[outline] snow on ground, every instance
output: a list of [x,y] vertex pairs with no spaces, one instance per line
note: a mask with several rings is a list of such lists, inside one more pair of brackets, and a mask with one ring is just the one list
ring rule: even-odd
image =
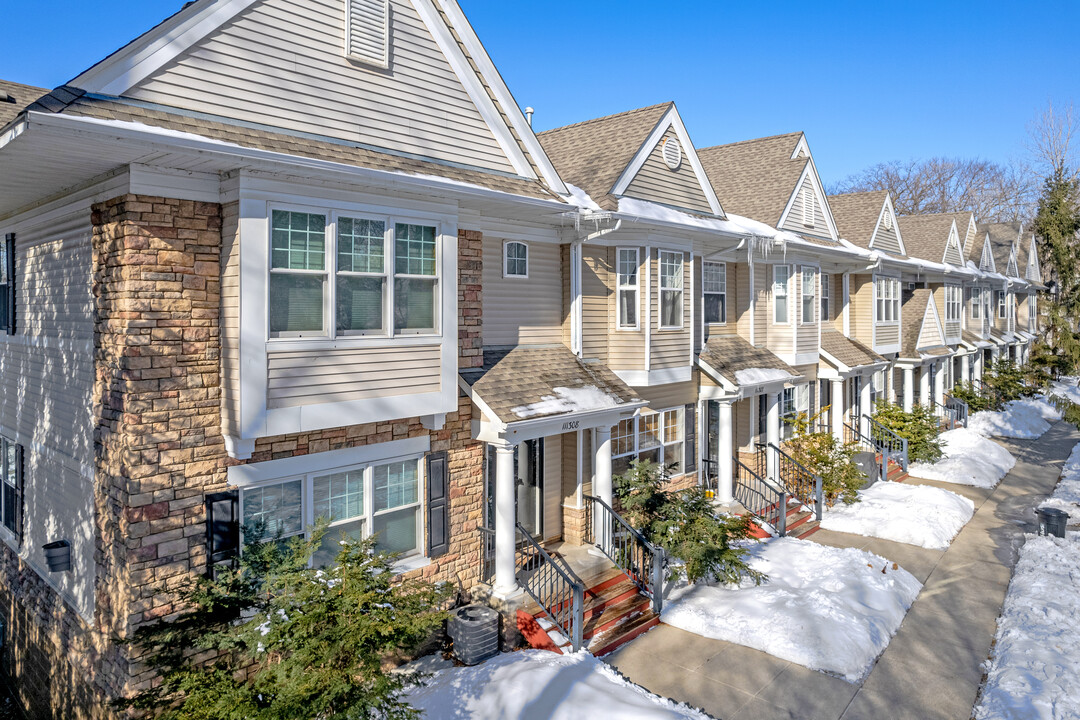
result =
[[663,607],[662,621],[696,634],[751,647],[810,668],[840,675],[850,682],[857,682],[867,673],[875,658],[884,650],[922,586],[910,573],[877,555],[854,548],[834,548],[803,540],[782,538],[753,545],[747,558],[753,568],[767,574],[770,579],[758,587],[748,580],[738,587],[698,584],[677,589]]
[[1025,439],[1032,439],[1040,437],[1050,428],[1050,423],[1060,420],[1062,414],[1042,396],[1009,402],[1002,411],[983,411],[975,413],[969,419],[968,428],[987,437],[1001,437]]
[[885,481],[877,483],[859,492],[860,502],[849,505],[838,504],[824,513],[821,526],[826,529],[886,539],[933,549],[945,549],[958,532],[972,517],[974,510],[973,501],[937,487],[905,484]]
[[1015,458],[1003,447],[972,429],[969,423],[969,428],[959,428],[942,433],[939,438],[943,441],[944,458],[934,463],[912,463],[909,468],[910,475],[920,478],[987,488],[993,488],[1015,466]]
[[1080,533],[1071,532],[1063,539],[1050,536],[1029,536],[1021,550],[999,622],[994,649],[988,664],[988,676],[973,717],[979,720],[1002,720],[1016,718],[1035,720],[1054,720],[1080,717],[1080,654],[1075,651],[1080,642]]
[[1070,514],[1069,524],[1080,523],[1080,444],[1077,444],[1063,467],[1060,480],[1050,498],[1040,504],[1039,508],[1046,507],[1059,509]]
[[1080,388],[1077,384],[1077,378],[1065,377],[1060,381],[1051,383],[1051,392],[1067,399],[1076,404],[1080,404]]
[[707,716],[689,707],[655,695],[628,681],[615,670],[585,651],[566,656],[539,650],[526,650],[519,652],[502,654],[477,666],[447,669],[437,673],[422,687],[410,691],[406,700],[431,720],[454,720],[462,717],[477,720],[503,720],[544,718],[550,720],[576,720],[583,718],[706,720]]

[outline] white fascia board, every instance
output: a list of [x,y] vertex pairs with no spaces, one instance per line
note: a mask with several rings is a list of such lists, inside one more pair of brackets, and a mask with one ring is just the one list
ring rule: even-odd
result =
[[902,255],[907,255],[906,248],[902,237],[902,233],[891,198],[891,194],[887,192],[885,202],[886,211],[892,215],[893,221],[893,229],[897,237],[898,244]]
[[430,434],[421,436],[355,447],[247,464],[230,466],[227,471],[228,485],[236,487],[245,487],[274,480],[317,472],[326,472],[347,467],[422,455],[430,450]]
[[437,0],[440,6],[451,20],[459,36],[506,114],[522,142],[539,168],[544,180],[553,191],[564,196],[569,195],[569,191],[536,136],[510,91],[456,0]]
[[722,374],[699,357],[697,361],[700,368],[711,378],[718,383],[728,393],[736,393],[739,387],[726,378]]
[[612,187],[611,194],[617,196],[623,195],[628,187],[651,155],[653,150],[669,129],[673,129],[680,142],[686,159],[690,164],[709,203],[711,211],[719,217],[726,217],[724,212],[699,159],[685,126],[674,104],[660,120]]
[[118,96],[123,94],[256,2],[256,0],[218,0],[199,8],[197,4],[183,10],[72,80],[67,84],[94,93]]
[[839,374],[846,374],[851,372],[853,368],[840,361],[834,356],[823,349],[820,349],[820,357],[832,365]]
[[367,168],[331,161],[322,160],[237,145],[202,137],[191,133],[176,132],[138,123],[58,114],[31,112],[28,116],[31,127],[75,137],[91,138],[101,140],[143,142],[147,149],[168,152],[206,153],[257,162],[279,164],[321,175],[333,173],[347,177],[356,182],[368,182],[389,189],[436,191],[447,196],[466,196],[506,200],[562,212],[570,211],[570,206],[560,200],[528,197],[459,182],[430,175],[417,175]]
[[630,403],[622,404],[616,407],[516,421],[508,424],[499,435],[500,440],[516,445],[527,440],[560,435],[566,432],[578,429],[611,428],[622,420],[637,414],[639,409],[649,406],[647,400]]
[[[926,329],[927,315],[931,316],[932,327],[936,327],[942,342],[945,342],[946,334],[936,307],[936,301],[932,294],[927,303],[927,308],[924,312],[923,320],[920,329],[920,333],[916,343],[916,350],[923,346],[923,340]],[[935,345],[930,347],[937,347]]]
[[945,265],[950,265],[946,259],[950,246],[956,241],[958,246],[958,233],[955,221],[953,219],[949,232],[943,253],[941,263]]

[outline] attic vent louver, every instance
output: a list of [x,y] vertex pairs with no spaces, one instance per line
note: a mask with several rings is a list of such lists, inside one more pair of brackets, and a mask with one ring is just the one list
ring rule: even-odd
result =
[[676,170],[681,166],[682,158],[682,151],[678,139],[674,137],[670,137],[664,143],[662,147],[662,153],[664,161],[671,170]]
[[883,224],[886,230],[892,230],[893,226],[893,220],[891,212],[885,212],[883,220]]
[[345,43],[345,54],[351,59],[386,69],[389,65],[389,11],[388,0],[347,0]]

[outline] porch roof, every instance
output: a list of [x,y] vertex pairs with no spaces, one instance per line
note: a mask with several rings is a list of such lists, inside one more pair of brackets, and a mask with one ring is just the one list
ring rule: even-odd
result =
[[820,344],[823,356],[830,365],[842,364],[845,368],[838,367],[835,369],[842,370],[848,368],[852,369],[886,363],[889,361],[857,341],[847,337],[835,330],[823,330],[821,334],[821,340]]
[[990,334],[990,339],[993,344],[1000,346],[1010,345],[1013,341],[995,329],[991,329]]
[[496,417],[490,418],[508,425],[520,421],[571,416],[599,411],[636,408],[647,404],[638,394],[601,363],[584,363],[563,346],[485,350],[483,364],[481,368],[462,370],[459,374],[474,398]]
[[966,329],[962,331],[962,342],[976,349],[984,349],[993,347],[993,343],[987,340],[981,338],[973,332]]
[[723,377],[713,378],[718,381],[722,379],[737,387],[760,385],[775,382],[801,379],[801,374],[767,349],[756,347],[739,335],[719,335],[708,339],[699,356],[703,369],[710,375],[718,374]]

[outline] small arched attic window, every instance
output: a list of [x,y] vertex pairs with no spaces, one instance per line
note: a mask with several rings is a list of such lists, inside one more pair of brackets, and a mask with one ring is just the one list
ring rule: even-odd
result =
[[504,253],[504,277],[511,277],[528,278],[528,247],[524,242],[516,241],[508,241],[503,245]]

